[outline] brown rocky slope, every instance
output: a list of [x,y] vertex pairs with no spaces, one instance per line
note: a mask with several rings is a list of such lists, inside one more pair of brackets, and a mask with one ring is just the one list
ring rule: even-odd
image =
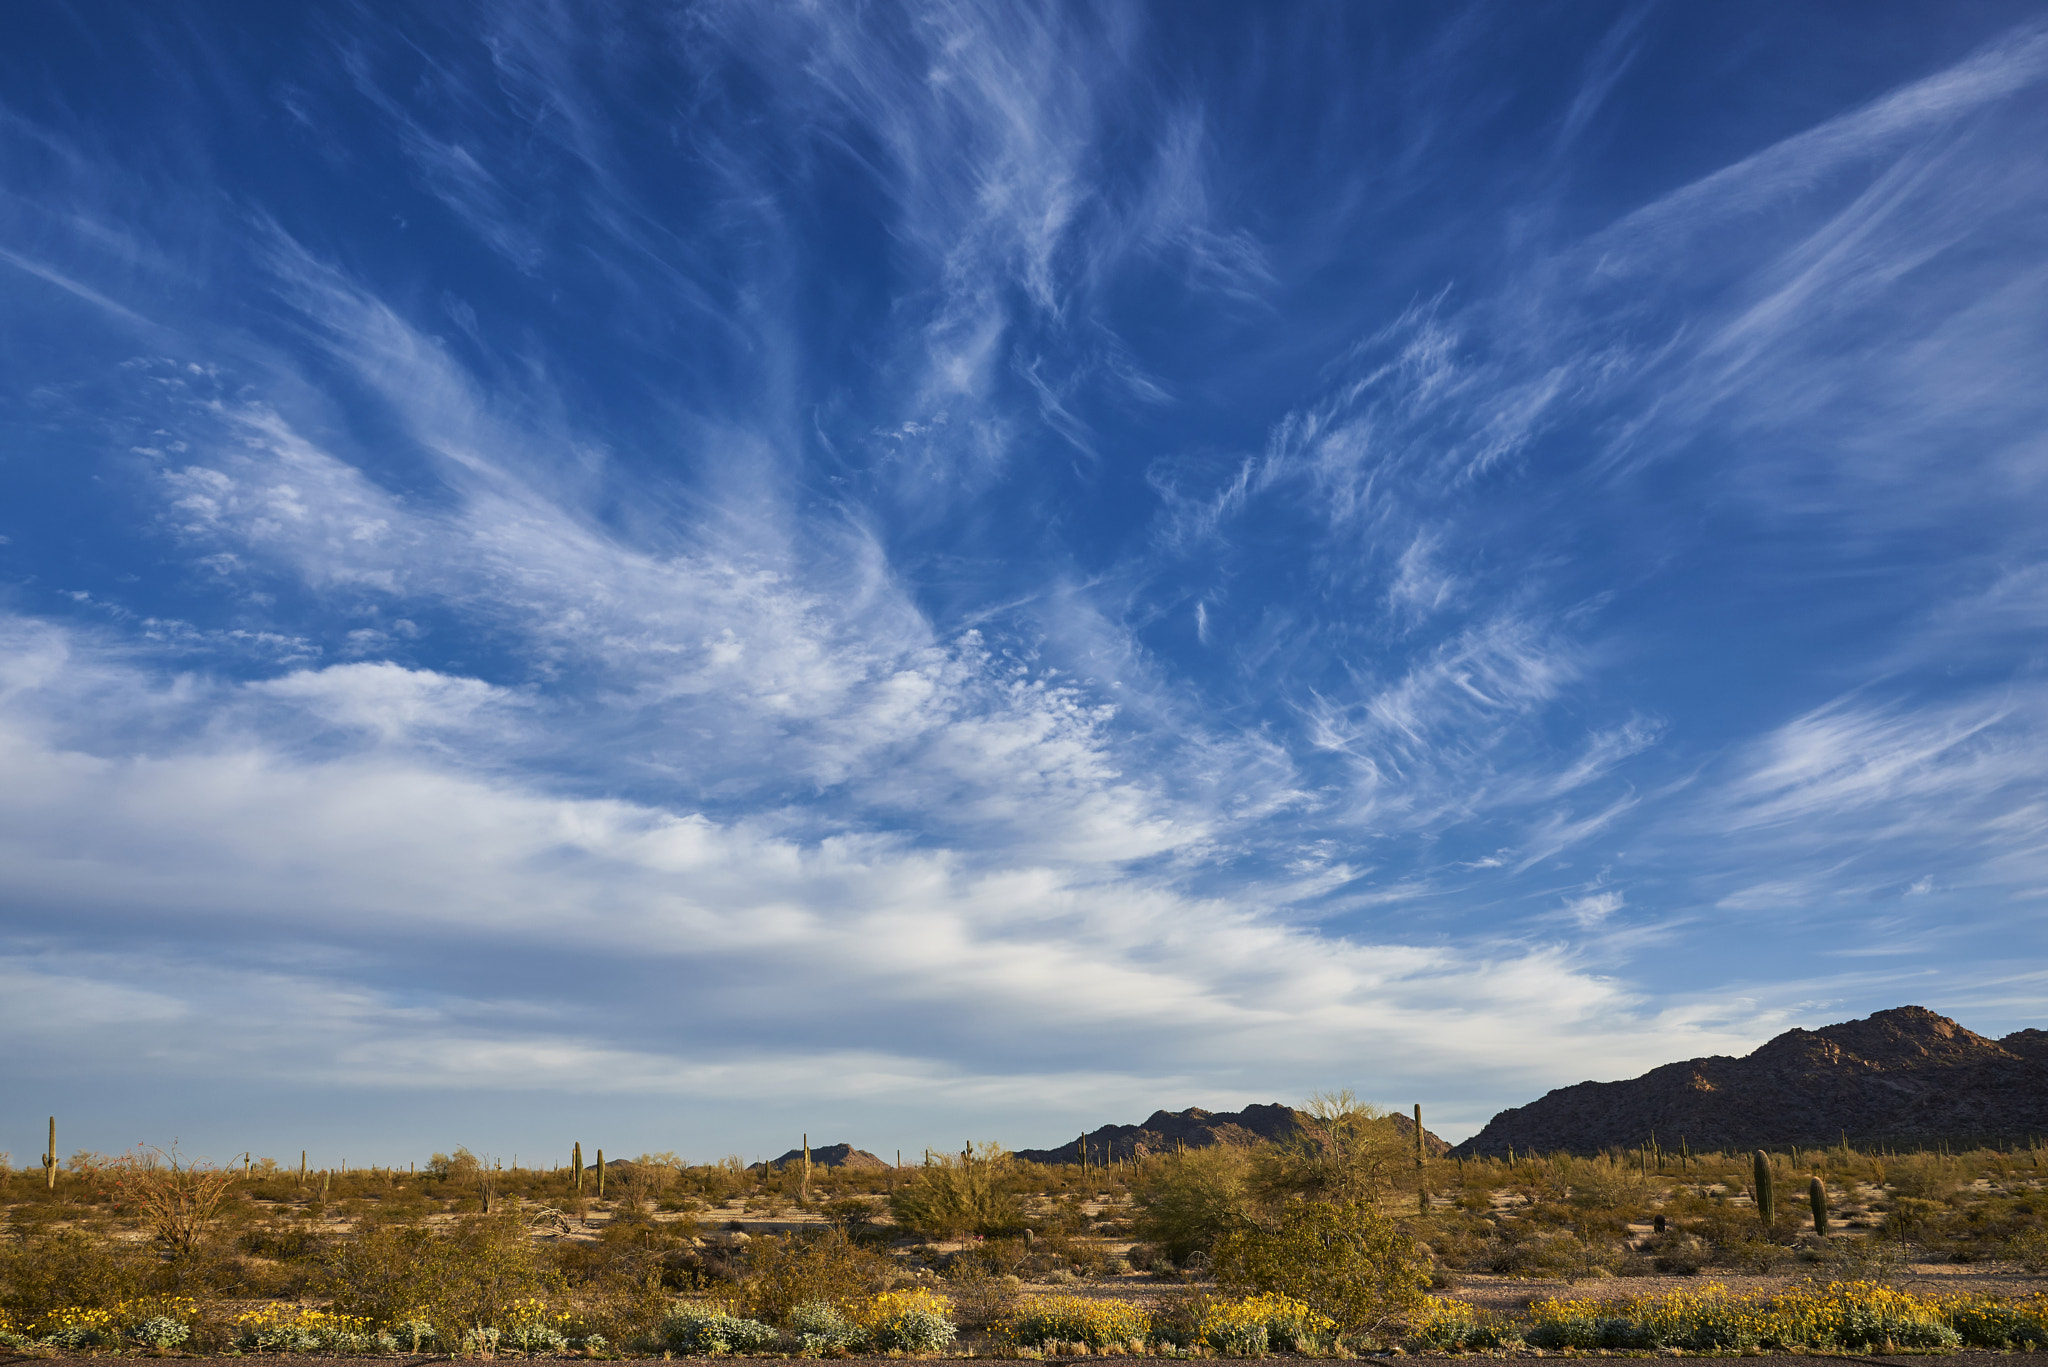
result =
[[1926,1008],[1907,1006],[1819,1029],[1786,1031],[1745,1057],[1714,1056],[1665,1065],[1633,1080],[1585,1083],[1553,1090],[1535,1102],[1498,1113],[1481,1132],[1451,1151],[1461,1156],[1564,1151],[1582,1154],[1640,1145],[1653,1136],[1669,1149],[1683,1141],[1695,1151],[1823,1146],[1843,1139],[1861,1147],[1986,1142],[2023,1143],[2048,1132],[2048,1032],[2029,1028],[1993,1042]]
[[[1241,1112],[1212,1113],[1197,1107],[1178,1112],[1156,1111],[1140,1125],[1106,1125],[1085,1135],[1088,1162],[1097,1163],[1221,1144],[1245,1147],[1290,1136],[1297,1128],[1302,1113],[1278,1103],[1246,1106]],[[1015,1156],[1020,1160],[1048,1164],[1073,1164],[1080,1161],[1081,1138],[1051,1149],[1020,1149]],[[1413,1143],[1414,1120],[1397,1113],[1385,1118],[1402,1145]],[[1424,1147],[1433,1157],[1448,1153],[1451,1145],[1424,1128]]]

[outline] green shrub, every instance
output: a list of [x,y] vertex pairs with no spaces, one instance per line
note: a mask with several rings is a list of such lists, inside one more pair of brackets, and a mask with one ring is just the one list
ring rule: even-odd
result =
[[661,1338],[672,1349],[692,1355],[755,1352],[776,1338],[775,1329],[754,1319],[735,1316],[723,1310],[699,1305],[678,1305],[661,1327]]
[[1967,1346],[1994,1349],[2037,1349],[2048,1347],[2048,1325],[2022,1307],[2011,1304],[1977,1300],[1957,1303],[1949,1308],[1949,1321]]
[[843,1230],[829,1230],[814,1234],[759,1237],[747,1246],[744,1262],[745,1274],[737,1309],[771,1324],[784,1323],[798,1305],[820,1301],[844,1312],[886,1288],[895,1271],[888,1257],[852,1241]]
[[149,1294],[158,1268],[157,1260],[146,1248],[77,1231],[34,1235],[20,1241],[0,1244],[0,1309],[25,1322],[64,1308],[110,1308]]
[[1440,1352],[1458,1352],[1502,1348],[1520,1340],[1520,1335],[1497,1318],[1466,1302],[1442,1297],[1428,1297],[1410,1318],[1412,1336],[1421,1346]]
[[512,1322],[518,1302],[557,1299],[563,1289],[561,1279],[517,1219],[501,1215],[465,1219],[444,1233],[423,1226],[380,1226],[332,1249],[323,1280],[336,1311],[385,1325],[421,1318],[433,1326],[444,1345],[461,1342],[465,1332]]
[[129,1336],[136,1342],[151,1349],[166,1350],[182,1345],[191,1335],[190,1326],[178,1319],[167,1315],[155,1315],[144,1319],[129,1331]]
[[1218,1283],[1230,1290],[1279,1293],[1299,1301],[1332,1320],[1339,1331],[1354,1332],[1375,1327],[1391,1317],[1411,1311],[1420,1303],[1430,1280],[1430,1263],[1411,1238],[1392,1224],[1369,1197],[1344,1202],[1298,1201],[1287,1204],[1273,1227],[1245,1226],[1227,1233],[1216,1245],[1213,1261]]
[[861,1331],[827,1302],[809,1300],[794,1307],[787,1318],[786,1327],[795,1340],[801,1356],[816,1357],[835,1350],[851,1348],[861,1339]]
[[991,1236],[1018,1230],[1023,1224],[1022,1206],[1013,1186],[1009,1155],[996,1144],[985,1144],[969,1155],[940,1155],[927,1151],[924,1164],[889,1200],[897,1223],[907,1230],[942,1240],[970,1232]]
[[1247,1212],[1247,1182],[1251,1166],[1249,1156],[1239,1148],[1219,1144],[1149,1161],[1140,1172],[1133,1189],[1138,1211],[1133,1226],[1138,1237],[1159,1249],[1176,1265],[1184,1265],[1193,1254],[1209,1252],[1224,1233],[1245,1221]]
[[1151,1317],[1144,1308],[1126,1302],[1068,1295],[1036,1297],[998,1328],[999,1336],[1020,1347],[1041,1347],[1049,1343],[1084,1343],[1097,1350],[1147,1337],[1151,1329]]

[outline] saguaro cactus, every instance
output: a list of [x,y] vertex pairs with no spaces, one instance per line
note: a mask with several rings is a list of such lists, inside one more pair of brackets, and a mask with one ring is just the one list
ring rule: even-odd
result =
[[800,1200],[808,1203],[810,1193],[811,1171],[812,1167],[810,1150],[808,1144],[807,1132],[802,1135],[802,1162]]
[[53,1190],[56,1183],[57,1163],[54,1116],[50,1116],[48,1124],[47,1150],[41,1157],[41,1164],[45,1170],[47,1187]]
[[1825,1185],[1819,1176],[1815,1175],[1810,1180],[1808,1194],[1815,1234],[1824,1238],[1828,1233],[1828,1211]]
[[1771,1168],[1768,1155],[1760,1149],[1753,1154],[1753,1174],[1755,1201],[1760,1220],[1767,1227],[1772,1223],[1774,1215],[1774,1197]]
[[595,1170],[596,1176],[596,1195],[601,1201],[604,1197],[605,1177],[605,1162],[603,1150],[599,1148],[596,1152]]
[[571,1168],[576,1192],[580,1195],[583,1188],[583,1181],[584,1165],[579,1141],[572,1143],[572,1159]]
[[1422,1109],[1419,1103],[1415,1103],[1413,1107],[1414,1139],[1414,1160],[1417,1170],[1423,1169],[1425,1160],[1423,1138]]

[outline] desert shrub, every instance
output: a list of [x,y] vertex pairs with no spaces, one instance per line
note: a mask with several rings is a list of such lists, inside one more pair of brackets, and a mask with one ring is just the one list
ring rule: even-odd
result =
[[744,1261],[745,1277],[737,1303],[742,1311],[770,1323],[783,1323],[796,1306],[809,1302],[823,1302],[845,1311],[886,1288],[894,1274],[893,1264],[885,1256],[849,1240],[842,1230],[830,1230],[814,1235],[791,1235],[758,1238],[748,1245]]
[[546,1302],[538,1298],[522,1298],[507,1307],[501,1342],[506,1347],[525,1353],[556,1352],[567,1348],[569,1340],[565,1328],[571,1318],[567,1312],[551,1312]]
[[1948,1322],[1969,1347],[2004,1350],[2015,1349],[2040,1349],[2048,1346],[2048,1305],[2038,1301],[2031,1307],[1973,1297],[1948,1306]]
[[950,1258],[947,1263],[947,1274],[951,1279],[978,1269],[994,1276],[1019,1276],[1026,1272],[1037,1255],[1037,1248],[1021,1237],[1013,1238],[991,1238],[971,1243]]
[[1963,1341],[1941,1304],[1872,1282],[1836,1282],[1823,1286],[1801,1286],[1779,1293],[1732,1296],[1721,1287],[1620,1300],[1545,1300],[1532,1305],[1525,1337],[1531,1345],[1549,1349],[1636,1349],[1673,1347],[1702,1352],[1742,1352],[1764,1347],[1863,1350],[1889,1345],[1901,1349],[1934,1349],[1958,1346]]
[[388,1334],[379,1336],[370,1318],[307,1307],[291,1303],[276,1303],[240,1313],[234,1320],[234,1344],[244,1352],[354,1354],[396,1350],[397,1338]]
[[994,1236],[1023,1227],[1022,1207],[1013,1184],[1008,1153],[995,1144],[985,1144],[969,1155],[940,1155],[927,1151],[923,1166],[889,1199],[896,1222],[908,1230],[935,1238],[948,1238],[968,1232]]
[[304,1223],[293,1221],[247,1230],[238,1237],[235,1244],[239,1250],[250,1255],[280,1261],[296,1261],[322,1258],[330,1245],[328,1239]]
[[234,1171],[183,1158],[174,1147],[168,1151],[144,1145],[105,1165],[101,1173],[121,1206],[134,1212],[170,1260],[191,1256],[210,1236],[220,1217],[220,1209],[237,1175]]
[[992,1273],[984,1263],[969,1261],[956,1264],[948,1273],[949,1291],[955,1304],[957,1322],[968,1329],[983,1329],[1007,1318],[1016,1310],[1021,1294],[1021,1281],[1016,1275]]
[[1389,1157],[1404,1154],[1408,1148],[1392,1118],[1380,1109],[1360,1101],[1348,1091],[1311,1095],[1299,1110],[1301,1120],[1295,1131],[1279,1141],[1261,1145],[1254,1155],[1249,1182],[1254,1195],[1269,1206],[1300,1199],[1323,1203],[1342,1204],[1374,1196],[1384,1187],[1384,1172]]
[[677,1305],[661,1326],[660,1337],[671,1349],[693,1355],[735,1352],[754,1352],[775,1339],[775,1329],[757,1320],[736,1316],[720,1308],[700,1305]]
[[[1055,1231],[1037,1240],[1026,1249],[1019,1271],[1045,1271],[1064,1265],[1082,1276],[1102,1276],[1119,1269],[1104,1244],[1097,1239]],[[1023,1240],[989,1240],[984,1243],[984,1248],[990,1243],[1024,1249]]]
[[2028,1272],[2038,1275],[2048,1272],[2048,1232],[2035,1228],[2025,1230],[2009,1239],[2002,1250],[2007,1257],[2021,1264]]
[[110,1310],[102,1308],[80,1308],[66,1307],[43,1316],[37,1327],[37,1338],[42,1344],[73,1352],[95,1346],[119,1347],[121,1334]]
[[1457,1352],[1500,1348],[1518,1341],[1520,1336],[1504,1321],[1463,1301],[1433,1296],[1425,1299],[1409,1316],[1411,1334],[1420,1346],[1440,1352]]
[[861,1330],[864,1343],[872,1351],[922,1353],[935,1352],[951,1342],[957,1332],[951,1318],[953,1306],[947,1298],[921,1287],[880,1293],[854,1309],[854,1317]]
[[1918,1154],[1900,1157],[1891,1163],[1888,1174],[1890,1186],[1899,1196],[1928,1201],[1938,1201],[1955,1191],[1959,1184],[1957,1176],[1940,1156],[1929,1154]]
[[417,1318],[433,1324],[443,1343],[459,1342],[464,1332],[507,1323],[516,1305],[530,1299],[552,1300],[563,1290],[561,1280],[517,1219],[501,1215],[465,1219],[443,1234],[421,1226],[382,1226],[334,1248],[327,1262],[325,1282],[336,1311],[385,1324]]
[[149,1294],[156,1280],[157,1260],[144,1248],[75,1231],[34,1236],[0,1245],[0,1307],[24,1323],[64,1308],[107,1309]]
[[569,1286],[583,1288],[654,1283],[669,1293],[700,1289],[716,1277],[692,1242],[698,1228],[694,1219],[657,1221],[623,1212],[605,1224],[595,1241],[565,1241],[552,1246],[553,1263]]
[[1390,1317],[1414,1309],[1430,1281],[1430,1264],[1409,1236],[1392,1224],[1370,1198],[1344,1202],[1300,1201],[1288,1204],[1273,1227],[1247,1225],[1227,1233],[1214,1248],[1213,1264],[1219,1284],[1232,1291],[1273,1292],[1292,1297],[1332,1320],[1340,1331],[1352,1332],[1374,1327]]
[[1141,1171],[1133,1189],[1138,1211],[1133,1225],[1137,1236],[1159,1250],[1176,1265],[1185,1264],[1192,1254],[1209,1252],[1225,1232],[1246,1220],[1248,1203],[1247,1184],[1252,1162],[1240,1148],[1219,1144],[1149,1161]]
[[1146,1338],[1151,1329],[1151,1317],[1144,1308],[1127,1302],[1068,1295],[1036,1297],[998,1328],[999,1336],[1018,1346],[1041,1347],[1048,1343],[1084,1343],[1097,1350]]
[[1637,1168],[1600,1159],[1573,1161],[1566,1177],[1570,1190],[1570,1203],[1582,1210],[1625,1210],[1641,1206],[1647,1198],[1647,1181]]
[[1884,1234],[1903,1241],[1920,1237],[1929,1231],[1943,1207],[1935,1200],[1906,1196],[1902,1196],[1892,1203],[1892,1208],[1885,1213],[1881,1228]]
[[1285,1295],[1268,1293],[1233,1299],[1209,1299],[1202,1305],[1198,1325],[1199,1338],[1216,1351],[1235,1356],[1258,1356],[1268,1350],[1313,1351],[1328,1343],[1336,1324],[1304,1303]]
[[849,1349],[860,1341],[861,1330],[842,1316],[835,1307],[823,1301],[808,1301],[795,1306],[787,1318],[786,1327],[802,1356],[817,1357],[836,1350]]

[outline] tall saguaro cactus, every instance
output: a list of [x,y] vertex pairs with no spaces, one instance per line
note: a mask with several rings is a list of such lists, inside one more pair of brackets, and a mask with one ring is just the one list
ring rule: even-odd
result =
[[1413,1105],[1414,1141],[1414,1161],[1417,1169],[1421,1170],[1425,1163],[1423,1138],[1422,1109],[1419,1102]]
[[1825,1185],[1819,1176],[1815,1175],[1810,1179],[1808,1195],[1812,1213],[1815,1234],[1825,1239],[1829,1231],[1827,1199]]
[[604,1199],[605,1179],[605,1162],[603,1150],[599,1148],[596,1152],[595,1170],[596,1176],[596,1195],[599,1200]]
[[572,1145],[572,1159],[571,1168],[576,1191],[579,1197],[583,1189],[583,1182],[584,1164],[579,1141],[575,1141]]
[[811,1154],[808,1143],[807,1132],[802,1135],[802,1161],[800,1201],[807,1203],[810,1197],[810,1192],[812,1165]]
[[1774,1221],[1774,1198],[1772,1174],[1768,1155],[1760,1149],[1753,1154],[1753,1175],[1756,1206],[1761,1222],[1767,1227]]
[[57,1158],[55,1136],[55,1123],[54,1116],[50,1116],[48,1123],[47,1151],[42,1155],[41,1163],[45,1170],[47,1187],[53,1190],[56,1184],[57,1168]]

